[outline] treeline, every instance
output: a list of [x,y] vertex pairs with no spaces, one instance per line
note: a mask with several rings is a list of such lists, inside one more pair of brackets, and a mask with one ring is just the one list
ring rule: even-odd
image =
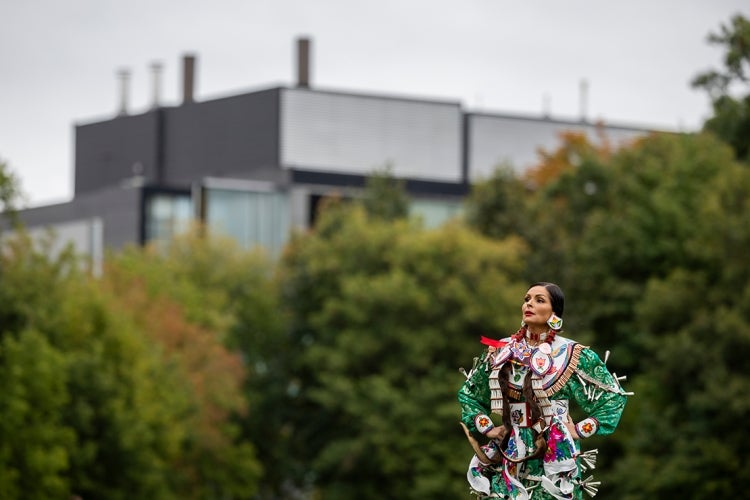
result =
[[[408,215],[403,189],[386,175],[374,176],[362,202],[333,202],[323,208],[313,231],[296,234],[277,261],[198,230],[164,246],[130,249],[108,256],[101,277],[90,276],[80,258],[68,250],[50,257],[51,241],[35,242],[21,233],[5,241],[0,257],[0,498],[165,499],[469,499],[465,475],[472,452],[460,428],[456,392],[480,348],[479,336],[502,337],[516,330],[520,319],[520,299],[530,281],[557,281],[566,292],[565,334],[611,355],[609,369],[630,376],[623,385],[634,392],[617,433],[605,439],[591,438],[583,447],[601,449],[596,476],[603,482],[598,498],[706,498],[738,496],[750,481],[742,423],[750,411],[750,264],[750,170],[735,133],[745,119],[721,92],[714,94],[715,114],[703,134],[654,134],[627,145],[611,145],[576,135],[564,136],[560,148],[543,154],[538,167],[520,176],[507,167],[474,186],[462,218],[432,230]],[[12,209],[13,177],[0,167],[0,202]],[[725,34],[746,33],[747,21],[735,17]],[[709,86],[718,80],[706,77],[695,84]]]

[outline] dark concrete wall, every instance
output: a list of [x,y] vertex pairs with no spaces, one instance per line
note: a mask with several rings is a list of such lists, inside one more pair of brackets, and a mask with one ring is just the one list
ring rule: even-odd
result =
[[94,217],[101,217],[103,225],[103,243],[106,248],[118,249],[130,244],[140,244],[141,227],[141,219],[140,215],[142,194],[141,188],[133,187],[129,188],[115,187],[76,196],[73,201],[66,203],[32,208],[18,212],[23,224],[31,228],[47,226]]
[[279,89],[270,89],[253,93],[217,99],[201,103],[189,102],[178,107],[157,109],[139,115],[121,116],[111,120],[76,126],[75,179],[75,195],[115,186],[136,175],[142,175],[145,185],[164,185],[185,188],[195,181],[208,176],[222,176],[231,173],[252,177],[256,170],[267,178],[269,169],[279,169]]
[[75,149],[75,196],[107,187],[115,186],[139,173],[149,182],[156,182],[158,174],[159,152],[159,124],[160,110],[154,110],[141,115],[125,116],[106,121],[76,126]]
[[168,185],[183,186],[206,176],[225,176],[231,173],[250,174],[255,170],[264,170],[269,167],[278,168],[279,160],[279,88],[219,99],[201,103],[186,104],[165,110],[164,145],[164,180]]

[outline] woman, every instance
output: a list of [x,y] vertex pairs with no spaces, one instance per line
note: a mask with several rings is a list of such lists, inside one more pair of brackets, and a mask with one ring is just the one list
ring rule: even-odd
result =
[[[476,453],[466,474],[473,492],[481,498],[544,499],[581,499],[583,490],[594,496],[598,485],[589,477],[583,480],[582,472],[594,466],[596,450],[581,454],[579,441],[596,434],[605,435],[613,432],[619,421],[628,395],[600,359],[592,350],[560,335],[564,308],[564,294],[556,284],[542,282],[532,285],[525,295],[522,306],[522,327],[512,336],[499,341],[482,338],[482,342],[488,346],[469,374],[457,396],[462,410],[462,425]],[[569,403],[572,399],[582,409],[586,417],[575,423],[569,415]],[[472,437],[473,432],[483,434],[489,441],[483,447]]]

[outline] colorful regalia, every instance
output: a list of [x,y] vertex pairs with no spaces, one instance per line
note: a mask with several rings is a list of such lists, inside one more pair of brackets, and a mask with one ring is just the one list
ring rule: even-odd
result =
[[[489,346],[475,362],[458,394],[464,428],[476,454],[471,461],[467,475],[472,493],[482,498],[543,499],[581,499],[584,491],[593,496],[598,486],[591,476],[583,479],[584,472],[595,467],[596,449],[581,454],[580,442],[589,436],[611,434],[618,424],[628,396],[618,381],[625,378],[610,373],[601,359],[590,349],[564,337],[554,336],[552,342],[531,346],[524,337],[516,335],[499,341],[482,339]],[[490,415],[502,426],[504,409],[510,412],[509,419],[510,429],[503,439],[493,439],[481,447],[471,433],[486,433],[496,425]],[[572,422],[569,412],[570,401],[575,401],[586,417],[574,424],[578,439],[574,439],[566,422]],[[535,399],[542,416],[533,421],[528,396]]]

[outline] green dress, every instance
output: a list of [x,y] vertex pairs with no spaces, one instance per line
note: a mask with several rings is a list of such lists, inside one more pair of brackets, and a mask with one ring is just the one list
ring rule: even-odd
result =
[[[486,433],[495,424],[502,425],[502,394],[499,388],[498,374],[504,367],[509,376],[507,392],[511,411],[512,427],[506,449],[502,451],[500,440],[492,440],[481,448],[483,456],[478,452],[471,461],[467,475],[472,491],[481,498],[544,499],[580,499],[584,490],[594,496],[597,484],[590,478],[582,479],[582,469],[593,468],[594,455],[580,452],[580,440],[595,434],[606,435],[615,431],[626,402],[626,394],[602,361],[592,350],[564,337],[556,336],[553,342],[540,349],[528,345],[525,340],[504,339],[498,342],[498,347],[485,349],[457,394],[462,412],[462,422],[471,433]],[[526,412],[526,401],[522,394],[525,377],[530,377],[536,399],[544,410],[542,419],[536,423],[530,421]],[[565,424],[569,419],[569,401],[574,401],[586,416],[574,426],[579,439],[574,439]],[[521,461],[535,452],[533,424],[546,440],[547,449],[542,457]]]

